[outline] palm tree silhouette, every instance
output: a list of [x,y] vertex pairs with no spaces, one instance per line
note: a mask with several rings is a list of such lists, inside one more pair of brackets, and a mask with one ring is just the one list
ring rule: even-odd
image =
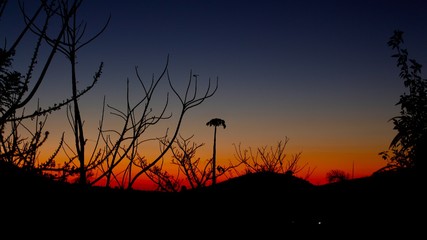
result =
[[217,118],[212,119],[205,124],[208,126],[214,126],[214,135],[213,150],[212,169],[212,174],[213,172],[212,179],[212,185],[215,185],[216,183],[216,139],[217,127],[222,125],[225,130],[226,126],[226,125],[224,120]]

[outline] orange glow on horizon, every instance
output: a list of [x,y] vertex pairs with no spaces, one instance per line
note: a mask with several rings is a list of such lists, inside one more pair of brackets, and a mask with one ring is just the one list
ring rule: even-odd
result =
[[[357,178],[370,176],[371,174],[385,165],[385,163],[378,154],[379,151],[375,149],[371,149],[366,151],[336,150],[338,151],[323,151],[315,150],[302,152],[300,159],[299,165],[305,167],[300,171],[294,174],[295,176],[306,180],[315,185],[327,184],[327,180],[326,176],[329,171],[334,170],[341,170],[347,173],[350,178]],[[143,174],[139,178],[135,183],[132,189],[145,190],[156,190],[156,185]],[[230,151],[228,155],[218,154],[217,165],[226,166],[231,162],[236,161],[234,156]],[[162,169],[173,175],[177,170],[177,166],[170,163],[171,157],[166,157],[165,163]],[[231,178],[236,177],[245,173],[243,168],[231,174],[221,176],[216,179],[218,183]],[[202,161],[210,156],[211,152],[208,147],[207,152],[200,152],[199,156]],[[105,186],[105,180],[97,183],[96,186]],[[179,179],[182,180],[182,184],[188,186],[185,179]],[[123,169],[116,168],[116,172],[121,172]],[[41,153],[38,159],[45,159]],[[292,154],[288,153],[286,159],[290,158]],[[112,183],[111,187],[117,187],[117,184]],[[208,181],[208,185],[212,184]]]

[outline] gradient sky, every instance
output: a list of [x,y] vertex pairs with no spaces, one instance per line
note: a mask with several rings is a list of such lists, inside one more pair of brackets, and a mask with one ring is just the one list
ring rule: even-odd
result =
[[[137,86],[134,67],[138,66],[145,79],[160,75],[169,54],[169,71],[173,82],[180,86],[187,83],[191,71],[199,76],[200,83],[205,87],[208,80],[220,80],[217,93],[201,105],[189,111],[184,120],[182,135],[186,137],[193,135],[194,142],[207,144],[198,151],[202,158],[209,158],[212,150],[213,128],[205,126],[212,117],[224,119],[228,128],[218,130],[217,157],[219,165],[234,161],[234,144],[247,148],[273,146],[288,136],[287,152],[289,156],[302,152],[300,163],[315,169],[309,180],[316,185],[326,182],[326,173],[333,169],[340,169],[359,177],[368,175],[386,164],[377,153],[385,150],[396,133],[389,119],[399,114],[399,109],[395,104],[405,90],[387,41],[396,29],[404,31],[404,37],[410,56],[422,64],[427,62],[427,2],[422,0],[334,1],[222,1],[129,1],[93,0],[84,2],[80,15],[87,23],[88,38],[100,29],[111,13],[111,22],[103,34],[79,52],[78,73],[83,84],[89,83],[100,62],[105,64],[101,79],[92,92],[82,98],[82,112],[88,132],[96,128],[100,116],[103,95],[109,104],[124,109],[127,78]],[[69,69],[59,61],[52,69],[38,96],[42,105],[70,95],[71,89],[67,88]],[[13,38],[24,22],[12,0],[0,22],[0,37]],[[48,128],[52,128],[51,141],[56,142],[63,131],[72,136],[62,112],[49,118]],[[16,68],[29,64],[18,60],[33,49],[33,45],[25,45],[17,55]],[[152,133],[162,135],[168,125],[164,124]]]

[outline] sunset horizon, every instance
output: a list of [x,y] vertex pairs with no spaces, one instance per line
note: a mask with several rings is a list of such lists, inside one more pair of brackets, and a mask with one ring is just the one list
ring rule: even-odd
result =
[[[78,8],[78,19],[87,24],[87,31],[74,43],[79,51],[73,52],[64,41],[60,43],[52,62],[46,60],[53,40],[42,40],[37,64],[50,63],[46,72],[36,64],[31,76],[43,76],[43,82],[22,111],[26,114],[58,104],[91,86],[88,92],[58,109],[47,112],[35,119],[44,123],[43,131],[49,132],[48,138],[37,150],[34,166],[41,166],[54,155],[54,168],[67,166],[82,182],[87,177],[76,169],[88,163],[88,179],[101,176],[97,181],[126,186],[128,181],[145,182],[137,187],[151,189],[144,176],[147,170],[156,167],[182,181],[186,181],[186,175],[177,175],[178,165],[172,163],[171,151],[162,152],[170,139],[190,139],[188,144],[201,145],[192,160],[200,159],[200,165],[209,169],[208,161],[213,159],[214,128],[205,124],[216,117],[225,121],[227,128],[217,128],[215,164],[222,168],[239,163],[235,146],[241,146],[241,150],[257,152],[274,150],[278,143],[287,139],[281,171],[286,171],[286,164],[299,154],[298,167],[305,167],[293,174],[315,185],[328,183],[327,174],[333,170],[342,171],[349,178],[367,177],[388,164],[379,153],[388,150],[391,142],[397,133],[390,119],[397,116],[400,110],[396,104],[405,88],[387,42],[397,28],[403,30],[407,44],[420,62],[427,59],[426,51],[420,51],[427,33],[420,31],[425,16],[421,9],[424,3],[408,4],[404,1],[343,3],[334,1],[320,2],[230,2],[226,1],[178,3],[173,1],[145,2],[87,1]],[[9,48],[25,26],[25,22],[17,2],[12,1],[7,4],[0,23],[5,46]],[[14,70],[25,74],[31,59],[27,56],[35,50],[37,35],[28,33],[16,48],[12,66]],[[39,127],[34,118],[24,120],[20,130],[24,137],[31,137]],[[242,166],[224,174],[219,180],[238,176],[250,170]],[[32,15],[37,8],[38,1],[29,1],[23,6],[28,15]],[[199,184],[211,184],[206,177],[213,172],[203,172]],[[53,39],[57,29],[52,26],[48,32]],[[41,31],[40,27],[31,29],[33,33]]]

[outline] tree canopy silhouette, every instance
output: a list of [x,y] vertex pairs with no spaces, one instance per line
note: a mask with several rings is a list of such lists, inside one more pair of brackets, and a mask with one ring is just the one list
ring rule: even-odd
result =
[[396,105],[400,105],[400,115],[396,116],[391,119],[394,125],[394,130],[397,130],[397,134],[392,140],[389,147],[393,154],[389,157],[388,151],[380,152],[384,159],[390,161],[385,168],[407,168],[424,169],[425,165],[427,148],[427,80],[421,77],[421,73],[422,65],[415,60],[409,58],[408,50],[402,46],[404,42],[403,37],[403,31],[395,30],[393,36],[389,38],[388,45],[397,52],[391,56],[397,59],[397,65],[400,69],[400,78],[403,79],[404,85],[408,92],[403,93]]
[[225,121],[223,119],[215,118],[213,119],[212,119],[205,124],[208,126],[214,126],[214,137],[213,150],[212,169],[212,184],[214,185],[216,182],[216,139],[217,127],[222,126],[223,126],[224,130],[226,127]]

